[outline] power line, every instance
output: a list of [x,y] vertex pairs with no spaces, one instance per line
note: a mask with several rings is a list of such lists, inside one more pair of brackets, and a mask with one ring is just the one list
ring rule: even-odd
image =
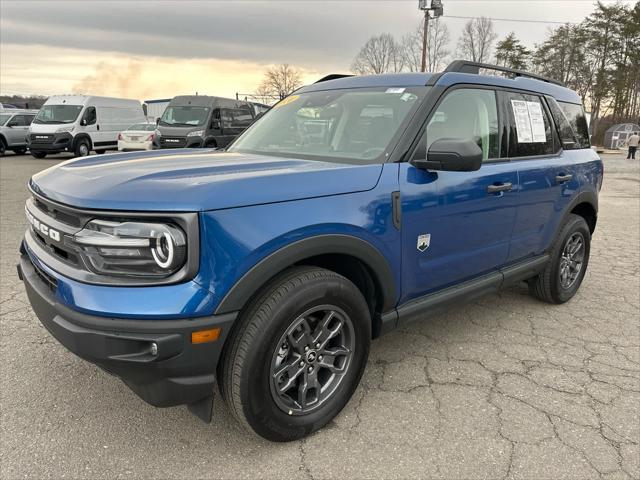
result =
[[[576,25],[576,22],[562,21],[530,20],[532,19],[512,19],[502,18],[484,17],[491,20],[496,21],[502,21],[524,23],[529,23],[552,24],[556,24],[563,25],[567,24]],[[443,15],[444,18],[469,19],[474,19],[481,18],[481,16],[465,16],[447,15]]]

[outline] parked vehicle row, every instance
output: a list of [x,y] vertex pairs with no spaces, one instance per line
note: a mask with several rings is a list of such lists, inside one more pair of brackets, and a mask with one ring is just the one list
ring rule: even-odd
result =
[[[0,155],[9,150],[24,154],[28,148],[34,157],[43,158],[50,154],[66,152],[78,157],[86,156],[92,151],[103,153],[109,150],[150,150],[154,148],[223,148],[270,107],[250,102],[207,96],[176,96],[165,106],[163,101],[148,101],[144,107],[136,100],[83,95],[59,95],[50,97],[39,111],[3,110],[0,119]],[[155,124],[148,121],[145,109],[155,114],[162,111]]]

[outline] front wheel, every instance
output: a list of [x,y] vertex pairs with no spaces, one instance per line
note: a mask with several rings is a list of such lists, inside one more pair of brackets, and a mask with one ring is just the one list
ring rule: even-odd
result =
[[285,272],[270,283],[241,316],[238,328],[232,337],[225,353],[222,370],[222,392],[233,413],[242,424],[264,438],[274,441],[290,441],[298,439],[321,428],[337,415],[350,399],[362,376],[368,355],[371,336],[371,321],[368,307],[362,295],[355,285],[342,276],[330,271],[314,267],[297,267]]
[[82,139],[77,142],[74,152],[74,153],[76,157],[84,157],[89,155],[90,151],[90,146],[89,141],[85,139]]
[[16,148],[13,150],[16,155],[24,155],[26,152],[26,148],[22,147],[23,148]]
[[572,298],[579,288],[585,275],[589,259],[591,234],[588,226],[583,217],[574,214],[570,214],[563,225],[551,249],[549,261],[543,272],[529,281],[529,288],[532,295],[546,302],[556,304],[564,303]]
[[48,154],[44,152],[32,151],[31,150],[31,154],[34,158],[41,159],[45,158],[47,155]]

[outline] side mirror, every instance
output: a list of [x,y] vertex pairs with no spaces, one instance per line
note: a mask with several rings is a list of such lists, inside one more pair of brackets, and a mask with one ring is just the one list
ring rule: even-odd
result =
[[470,139],[451,139],[443,138],[434,142],[430,147],[426,159],[414,159],[410,162],[415,168],[426,170],[453,171],[476,171],[480,169],[482,162],[483,154],[482,149],[478,146],[476,142]]
[[15,122],[9,122],[6,126],[10,128],[14,128],[12,127],[17,126],[17,123]]
[[82,119],[80,123],[81,126],[85,126],[87,125],[87,121],[86,119]]

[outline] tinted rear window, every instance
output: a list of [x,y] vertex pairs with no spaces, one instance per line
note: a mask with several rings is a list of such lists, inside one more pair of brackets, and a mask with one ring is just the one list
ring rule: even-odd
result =
[[559,105],[572,128],[577,141],[577,148],[590,148],[589,131],[586,116],[581,105],[574,104],[563,102],[558,102]]

